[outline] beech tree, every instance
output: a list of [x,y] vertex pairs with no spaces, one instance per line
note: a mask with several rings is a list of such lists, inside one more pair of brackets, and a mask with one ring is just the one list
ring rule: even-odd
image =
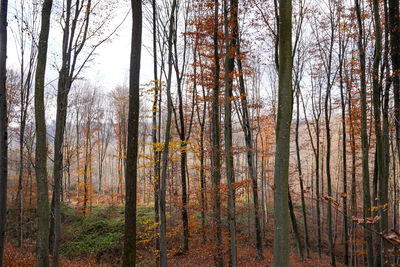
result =
[[167,173],[168,162],[169,146],[171,135],[172,106],[171,87],[172,80],[173,40],[172,40],[175,28],[174,26],[175,22],[175,13],[177,4],[177,0],[173,0],[170,12],[169,28],[167,41],[168,45],[167,52],[168,50],[168,57],[167,62],[168,66],[167,83],[166,87],[167,93],[167,117],[164,141],[164,147],[162,153],[162,165],[160,187],[160,223],[161,221],[160,230],[160,266],[164,267],[168,266],[167,259],[167,232],[166,207]]
[[48,189],[47,164],[47,145],[46,130],[45,109],[44,100],[45,74],[47,58],[48,41],[50,26],[50,19],[53,0],[44,0],[42,10],[41,28],[39,38],[37,62],[35,81],[35,94],[34,98],[35,106],[36,143],[35,164],[37,187],[38,226],[36,249],[36,261],[37,266],[48,266],[49,264],[49,212]]
[[291,31],[292,25],[292,0],[281,0],[279,4],[279,85],[278,108],[276,131],[276,145],[275,160],[274,183],[274,211],[275,215],[274,238],[274,266],[289,266],[289,231],[288,183],[289,161],[290,135],[290,129],[292,117],[292,35]]
[[[361,131],[362,153],[362,164],[363,186],[363,217],[366,218],[371,216],[371,203],[369,171],[369,147],[367,127],[367,107],[366,84],[366,67],[365,50],[363,26],[361,15],[361,5],[360,0],[355,0],[355,8],[357,17],[358,35],[358,43],[357,43],[360,61],[360,84],[361,92],[360,90],[361,102]],[[367,258],[368,266],[373,266],[374,259],[373,250],[373,243],[371,230],[371,226],[365,223],[364,227],[365,229],[365,235],[367,246]]]
[[0,6],[0,156],[0,206],[0,265],[3,265],[3,257],[5,238],[6,217],[7,209],[7,190],[8,168],[8,126],[6,90],[6,70],[7,48],[7,19],[8,1],[6,0],[2,0]]
[[127,164],[125,181],[126,183],[125,221],[125,234],[124,241],[123,266],[136,266],[136,210],[137,168],[138,146],[139,106],[139,85],[140,65],[142,38],[142,4],[140,0],[131,0],[132,12],[132,34],[131,49],[130,68],[129,91],[129,103],[128,126]]

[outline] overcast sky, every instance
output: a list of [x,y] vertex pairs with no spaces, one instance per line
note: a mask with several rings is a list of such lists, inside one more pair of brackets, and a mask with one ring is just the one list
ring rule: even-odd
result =
[[[92,61],[87,64],[86,68],[81,76],[88,80],[94,85],[98,86],[106,91],[112,90],[115,86],[128,84],[129,78],[129,68],[132,19],[130,12],[126,19],[109,42],[103,44],[97,49]],[[46,81],[51,81],[57,79],[57,71],[52,66],[56,60],[60,61],[55,54],[60,54],[62,37],[61,36],[61,27],[55,23],[53,18],[52,22],[53,24],[50,31],[48,58]],[[8,50],[7,67],[19,70],[19,61],[15,38],[15,34],[12,33],[12,29],[15,29],[16,25],[13,19],[13,4],[11,4],[9,10],[9,17]],[[141,83],[146,83],[152,80],[152,57],[142,45]],[[129,8],[121,8],[118,14],[124,14],[116,17],[110,23],[111,27],[120,24]],[[151,45],[150,34],[144,26],[143,39],[144,45]]]

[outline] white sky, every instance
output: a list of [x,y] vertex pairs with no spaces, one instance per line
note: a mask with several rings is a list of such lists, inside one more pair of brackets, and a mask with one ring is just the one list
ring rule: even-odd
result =
[[[129,77],[130,46],[131,42],[131,29],[132,25],[131,14],[129,14],[127,18],[109,42],[103,44],[96,50],[96,54],[92,57],[92,61],[86,64],[86,68],[81,76],[88,80],[94,85],[98,86],[106,91],[110,91],[115,87],[119,85],[128,85]],[[61,50],[61,28],[54,20],[53,16],[49,40],[49,45],[46,77],[46,81],[50,81],[57,78],[57,72],[52,66],[55,62],[57,57],[55,53],[59,54]],[[19,63],[17,46],[14,35],[10,29],[16,26],[12,19],[13,13],[12,3],[9,8],[9,15],[8,50],[7,67],[19,70]],[[141,71],[141,84],[151,81],[153,76],[152,67],[153,61],[151,56],[146,49],[142,46]],[[145,45],[151,45],[150,33],[146,31],[146,27],[143,27],[143,41]],[[127,11],[121,10],[122,16],[117,16],[114,20],[110,22],[110,25],[117,25],[121,22]],[[58,63],[61,60],[57,59]]]

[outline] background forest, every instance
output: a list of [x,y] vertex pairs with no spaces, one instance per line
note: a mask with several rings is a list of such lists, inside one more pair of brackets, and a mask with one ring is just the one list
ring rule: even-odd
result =
[[[11,1],[1,0],[0,19],[0,266],[196,266],[400,266],[399,180],[400,164],[400,22],[398,0],[142,0],[121,1],[77,0]],[[106,57],[115,57],[121,66],[107,66]],[[129,46],[116,48],[112,44],[125,41]],[[120,79],[122,70],[127,70],[126,79]]]

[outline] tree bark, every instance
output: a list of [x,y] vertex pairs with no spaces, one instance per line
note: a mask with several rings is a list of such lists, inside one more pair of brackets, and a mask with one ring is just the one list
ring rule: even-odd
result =
[[302,211],[303,218],[304,236],[304,241],[305,257],[309,259],[309,242],[308,233],[306,205],[304,193],[304,186],[302,169],[300,153],[299,136],[299,132],[300,112],[299,101],[300,91],[299,93],[300,88],[298,86],[297,90],[296,99],[297,115],[296,119],[295,136],[296,153],[297,159],[297,163],[299,180],[301,193]]
[[[157,136],[157,109],[159,94],[158,70],[157,61],[157,11],[156,0],[152,0],[153,24],[153,58],[154,90],[154,97],[152,111],[152,132],[153,152],[154,170],[153,168],[154,176],[153,180],[154,188],[154,220],[157,225],[157,234],[155,240],[155,247],[156,251],[160,251],[159,228],[158,226],[159,222],[159,208],[160,174],[160,166],[158,145]],[[159,257],[157,257],[157,263],[159,263]]]
[[[358,46],[360,61],[360,69],[361,75],[360,79],[361,85],[361,125],[362,159],[363,192],[363,214],[364,218],[371,216],[371,197],[370,193],[369,172],[369,148],[367,126],[367,105],[366,82],[366,70],[365,47],[363,43],[364,38],[360,4],[360,0],[355,0],[355,5],[357,18],[358,32]],[[367,252],[367,261],[369,267],[373,266],[374,261],[373,258],[373,244],[372,239],[371,226],[365,223],[364,231],[366,240]]]
[[214,203],[213,210],[213,220],[215,232],[215,241],[216,249],[214,255],[215,266],[223,267],[222,240],[222,230],[221,213],[220,190],[221,171],[220,132],[220,118],[219,95],[220,85],[219,81],[220,77],[220,71],[218,39],[219,25],[218,27],[219,15],[219,0],[214,0],[214,22],[213,39],[214,61],[215,67],[213,70],[213,78],[212,105],[211,122],[212,120],[211,129],[211,140],[212,144],[211,153],[212,178],[213,190],[213,199]]
[[164,143],[164,147],[162,155],[162,170],[161,177],[160,200],[160,219],[161,223],[160,228],[160,267],[168,267],[167,258],[167,246],[166,233],[167,229],[166,224],[166,194],[167,184],[166,184],[168,164],[169,144],[171,137],[172,104],[171,92],[172,70],[173,51],[172,50],[172,39],[174,30],[175,18],[175,12],[177,3],[176,0],[173,0],[170,16],[170,20],[168,38],[168,65],[167,88],[167,117],[165,135]]
[[[239,74],[239,90],[241,97],[242,114],[243,118],[242,121],[242,126],[245,137],[245,141],[247,152],[248,174],[251,180],[253,197],[254,221],[254,226],[256,234],[255,236],[256,240],[257,256],[258,260],[263,258],[262,241],[260,221],[259,209],[257,176],[257,172],[255,168],[254,159],[254,153],[253,140],[252,129],[247,102],[247,97],[244,80],[242,62],[240,58],[241,57],[240,42],[239,38],[237,38],[236,53],[237,51],[237,62]],[[237,30],[239,25],[236,25]]]
[[393,74],[393,87],[394,103],[394,107],[396,134],[396,142],[397,146],[398,158],[400,161],[400,97],[400,38],[399,1],[393,0],[389,0],[389,16],[390,38],[391,54]]
[[49,210],[48,191],[47,168],[47,146],[45,113],[44,98],[45,73],[47,57],[48,40],[50,25],[51,10],[53,2],[52,0],[45,0],[43,4],[42,15],[41,30],[39,38],[37,65],[35,81],[35,110],[36,132],[36,161],[35,165],[37,185],[37,203],[38,227],[36,249],[36,266],[49,266]]
[[[232,107],[231,103],[233,82],[233,76],[235,57],[235,51],[237,32],[236,26],[237,24],[237,12],[238,6],[236,0],[231,0],[230,11],[230,17],[228,20],[228,7],[227,0],[224,0],[223,4],[224,6],[224,19],[225,41],[225,86],[225,90],[224,99],[225,97],[224,109],[225,113],[224,122],[225,152],[225,160],[226,174],[228,189],[228,215],[230,239],[230,265],[234,267],[237,266],[236,236],[235,221],[235,192],[232,187],[232,183],[235,183],[234,164],[232,150],[232,116],[231,111]],[[232,37],[230,34],[230,27],[232,27]]]
[[0,8],[0,266],[3,266],[3,255],[5,239],[5,234],[7,207],[7,188],[8,166],[8,131],[7,102],[6,95],[7,91],[6,86],[6,70],[7,48],[7,18],[8,0],[2,0]]
[[292,31],[292,0],[281,0],[279,7],[279,80],[278,107],[276,131],[276,147],[275,160],[274,183],[274,211],[275,215],[274,236],[274,267],[284,267],[289,266],[289,230],[288,191],[288,179],[290,148],[290,132],[292,116]]
[[346,127],[346,108],[344,87],[343,80],[343,69],[345,49],[344,41],[342,39],[340,34],[339,39],[340,37],[339,43],[340,47],[339,64],[339,82],[341,102],[342,129],[342,153],[343,175],[343,198],[342,196],[343,204],[342,202],[343,208],[343,221],[344,243],[344,261],[345,265],[349,265],[348,258],[349,258],[348,251],[348,246],[349,240],[348,229],[347,206],[347,198],[348,200],[347,191],[347,151],[346,146],[347,148]]
[[288,191],[288,197],[289,203],[288,201],[290,215],[292,226],[293,232],[295,237],[299,260],[302,261],[304,260],[303,251],[301,243],[301,239],[297,224],[296,218],[294,210],[293,203],[291,197],[290,191]]
[[142,36],[142,0],[131,0],[132,14],[132,28],[130,66],[129,93],[128,134],[128,138],[125,179],[126,187],[125,216],[125,229],[124,246],[122,262],[122,266],[130,267],[136,265],[136,225],[137,173],[138,143],[139,113],[139,85],[140,67]]

